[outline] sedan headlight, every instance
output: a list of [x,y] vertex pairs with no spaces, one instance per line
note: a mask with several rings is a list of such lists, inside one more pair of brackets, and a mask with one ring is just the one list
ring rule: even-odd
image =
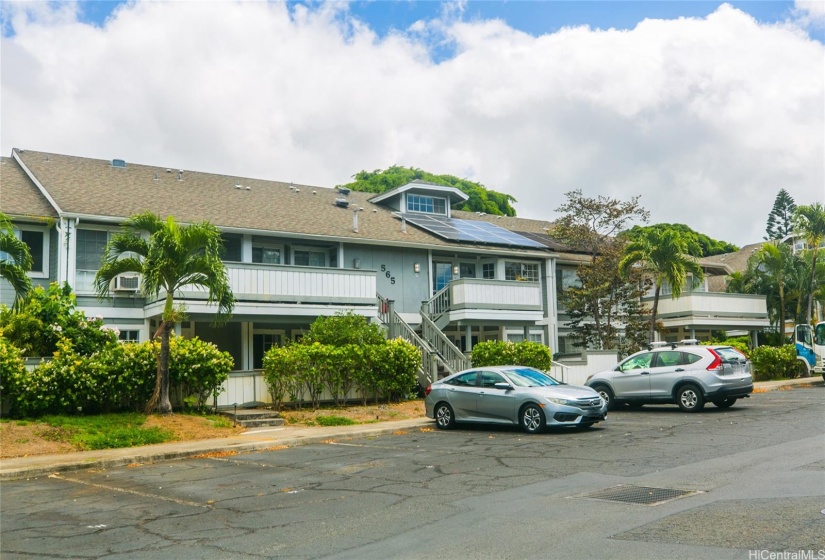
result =
[[547,400],[551,403],[559,405],[564,405],[568,406],[575,405],[575,403],[576,402],[565,399],[559,398],[549,398],[548,396]]

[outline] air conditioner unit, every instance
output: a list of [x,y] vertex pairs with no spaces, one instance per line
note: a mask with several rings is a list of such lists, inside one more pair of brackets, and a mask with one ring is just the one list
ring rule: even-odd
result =
[[121,292],[134,292],[139,289],[140,281],[140,275],[124,275],[117,275],[114,280],[114,291]]

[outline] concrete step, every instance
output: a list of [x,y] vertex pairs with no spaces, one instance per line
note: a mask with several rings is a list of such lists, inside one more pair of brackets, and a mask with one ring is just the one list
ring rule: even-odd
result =
[[262,409],[240,409],[236,410],[232,409],[219,411],[220,414],[233,420],[233,422],[241,426],[246,427],[280,426],[284,424],[284,420],[280,418],[278,413],[270,410]]

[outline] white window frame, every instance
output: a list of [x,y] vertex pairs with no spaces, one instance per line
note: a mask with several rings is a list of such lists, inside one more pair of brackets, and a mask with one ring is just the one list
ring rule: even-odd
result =
[[307,266],[311,267],[316,265],[296,265],[295,260],[296,252],[300,251],[315,252],[323,254],[324,260],[322,267],[328,267],[329,263],[329,249],[327,248],[312,246],[292,246],[290,253],[290,264],[294,266]]
[[[280,262],[276,264],[285,264],[285,257],[284,259],[286,253],[284,244],[273,243],[257,242],[253,242],[251,246],[252,252],[254,254],[254,250],[258,248],[263,249],[276,249],[280,251]],[[250,262],[257,264],[271,265],[273,263],[260,263],[253,261],[254,257],[250,257]]]
[[[413,213],[433,214],[447,216],[448,214],[449,205],[445,197],[439,197],[431,195],[426,195],[415,193],[407,193],[405,203],[406,212]],[[432,211],[411,209],[412,200],[413,196],[419,199],[428,199],[432,201]],[[436,210],[436,200],[442,201],[444,205],[444,211],[440,212]],[[420,209],[422,205],[420,201],[417,205]]]
[[50,232],[48,227],[13,224],[13,231],[16,238],[22,241],[22,231],[33,231],[42,233],[43,242],[42,245],[42,270],[37,271],[33,270],[27,271],[27,275],[32,278],[49,278],[50,244]]
[[511,263],[516,264],[521,266],[526,265],[534,266],[536,270],[536,279],[525,278],[520,279],[522,280],[515,279],[509,281],[521,281],[535,283],[539,283],[541,280],[541,265],[537,262],[526,261],[508,260],[504,260],[504,279],[507,280],[507,265]]

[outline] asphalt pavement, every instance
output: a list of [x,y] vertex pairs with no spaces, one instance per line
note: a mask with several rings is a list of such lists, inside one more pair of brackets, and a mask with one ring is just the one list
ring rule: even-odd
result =
[[[104,468],[188,458],[204,455],[230,452],[243,453],[324,442],[331,439],[339,440],[384,435],[409,430],[435,426],[431,419],[423,418],[346,426],[324,427],[285,426],[252,429],[240,435],[224,438],[168,443],[129,448],[88,451],[70,453],[11,458],[0,461],[0,481],[32,478],[62,472],[94,468]],[[771,391],[794,385],[824,384],[822,377],[812,377],[754,383],[756,392]]]

